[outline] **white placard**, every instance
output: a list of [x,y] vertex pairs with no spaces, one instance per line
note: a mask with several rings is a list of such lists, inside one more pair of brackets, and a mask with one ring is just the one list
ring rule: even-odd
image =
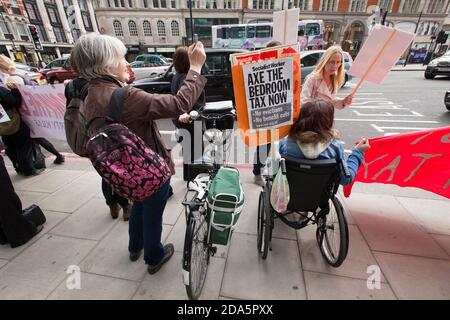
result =
[[358,78],[361,78],[361,82],[365,80],[378,84],[382,83],[384,79],[403,53],[413,41],[415,34],[379,25],[376,25],[371,32],[348,72],[351,75]]
[[251,130],[258,130],[273,129],[293,123],[293,58],[287,57],[282,59],[270,60],[244,65],[243,69],[249,124]]
[[1,104],[0,106],[0,123],[2,123],[10,121],[10,119],[6,112],[2,106]]
[[299,10],[298,8],[285,10],[273,12],[273,32],[272,41],[278,41],[282,44],[294,44],[298,42],[297,38],[298,32]]
[[66,140],[64,121],[64,117],[66,100],[64,94],[65,85],[61,84],[55,85],[27,86],[17,86],[22,96],[22,106],[20,111],[23,119],[28,125],[31,131],[31,137],[41,137],[62,140]]

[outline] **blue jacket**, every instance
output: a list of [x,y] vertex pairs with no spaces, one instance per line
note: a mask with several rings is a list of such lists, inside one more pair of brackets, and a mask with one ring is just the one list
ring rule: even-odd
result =
[[[341,159],[345,161],[344,149],[341,141],[334,139],[328,144],[314,144],[312,143],[304,145],[309,152],[305,156],[306,150],[302,151],[297,143],[296,138],[290,135],[280,141],[279,148],[279,152],[282,157],[287,156],[302,159]],[[358,149],[354,149],[346,161],[348,169],[350,173],[350,177],[346,177],[342,169],[340,173],[341,178],[340,183],[342,185],[347,185],[351,183],[355,177],[359,166],[360,166],[364,158],[364,153]],[[335,150],[339,150],[337,156]],[[334,148],[330,146],[334,144]]]

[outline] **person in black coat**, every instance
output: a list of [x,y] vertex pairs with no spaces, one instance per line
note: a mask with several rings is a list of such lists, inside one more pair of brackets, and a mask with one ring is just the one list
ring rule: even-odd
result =
[[[190,138],[190,146],[183,142],[183,177],[185,181],[192,179],[189,166],[196,158],[201,158],[203,151],[203,132],[198,130],[194,122],[192,122],[188,114],[181,114],[178,119],[173,119],[173,123],[178,128],[188,131],[181,135],[179,142],[181,143],[183,135],[189,134]],[[186,47],[178,47],[173,56],[173,66],[176,71],[176,73],[171,82],[171,93],[175,96],[181,87],[186,77],[190,67],[189,59]],[[199,98],[193,107],[192,110],[198,111],[204,108],[206,101],[204,89]],[[195,154],[195,139],[201,143],[201,154]],[[200,126],[200,123],[196,124]]]
[[0,226],[0,246],[9,243],[12,248],[13,248],[23,245],[43,229],[42,225],[37,226],[33,223],[25,218],[25,217],[22,213],[22,204],[20,199],[14,189],[8,173],[2,156],[0,154]]

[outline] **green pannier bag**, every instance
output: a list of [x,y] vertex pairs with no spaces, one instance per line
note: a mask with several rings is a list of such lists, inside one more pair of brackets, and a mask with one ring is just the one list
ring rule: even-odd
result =
[[220,245],[228,245],[233,231],[238,220],[244,204],[244,194],[242,186],[239,179],[239,173],[237,169],[228,167],[222,167],[208,186],[208,198],[207,196],[208,212],[207,218],[208,224],[208,242]]

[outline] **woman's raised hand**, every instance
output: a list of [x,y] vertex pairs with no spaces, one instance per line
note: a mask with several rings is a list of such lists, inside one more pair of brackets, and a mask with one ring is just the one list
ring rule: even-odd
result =
[[191,45],[188,49],[188,53],[190,64],[190,69],[199,73],[201,72],[201,69],[206,59],[206,55],[203,44],[199,41]]
[[351,95],[346,96],[343,101],[343,106],[344,108],[352,104],[353,94],[349,94]]

